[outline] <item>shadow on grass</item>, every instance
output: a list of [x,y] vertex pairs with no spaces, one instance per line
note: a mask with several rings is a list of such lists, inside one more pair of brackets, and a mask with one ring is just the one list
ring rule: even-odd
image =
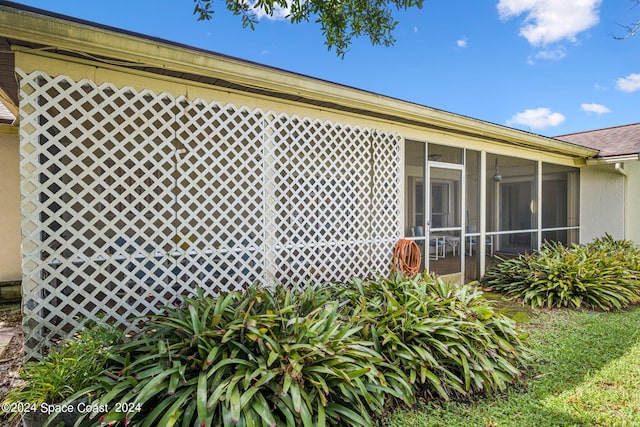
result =
[[[484,296],[493,302],[498,311],[518,321],[521,329],[530,334],[530,345],[535,354],[525,379],[519,387],[515,387],[497,396],[482,398],[469,402],[430,402],[421,409],[410,411],[397,411],[391,419],[385,421],[382,425],[397,427],[403,426],[428,427],[445,426],[460,427],[473,426],[502,427],[557,426],[636,425],[640,424],[628,424],[626,420],[633,419],[636,413],[609,411],[610,417],[603,425],[594,414],[602,412],[602,400],[580,401],[582,396],[593,395],[593,390],[583,390],[596,387],[603,382],[619,383],[615,378],[593,381],[594,376],[616,362],[629,353],[634,345],[640,345],[640,307],[614,312],[579,311],[563,309],[544,310],[527,308],[516,302],[506,300],[497,294],[490,293]],[[625,402],[605,402],[614,408],[622,406]],[[640,383],[640,376],[633,383]]]
[[[525,327],[531,333],[531,346],[538,357],[531,366],[531,378],[527,381],[528,393],[534,394],[549,409],[576,417],[576,425],[602,425],[591,421],[599,417],[593,416],[605,411],[599,398],[589,401],[574,398],[576,389],[589,389],[585,395],[596,396],[599,385],[592,380],[613,365],[620,364],[619,360],[625,360],[630,353],[635,353],[640,342],[638,327],[640,323],[640,307],[636,307],[630,309],[616,312],[600,312],[556,310],[541,313]],[[612,413],[615,418],[607,420],[606,425],[629,425],[622,421],[626,416],[622,409],[618,414]],[[612,377],[601,381],[617,383],[623,380],[624,373],[606,373]],[[617,404],[625,406],[624,398]],[[634,382],[640,382],[640,378],[636,378]],[[640,421],[633,425],[640,425]]]
[[496,308],[498,313],[503,314],[514,320],[520,324],[527,323],[530,321],[531,317],[535,315],[535,310],[530,307],[531,306],[524,305],[520,302],[512,300],[498,293],[489,291],[483,291],[484,297]]
[[456,402],[434,403],[422,409],[408,410],[396,413],[392,419],[384,420],[381,426],[388,427],[468,427],[472,426],[499,427],[512,426],[533,427],[556,427],[583,426],[587,425],[568,414],[548,410],[540,406],[536,401],[518,393],[509,393],[499,397],[482,399],[477,402]]

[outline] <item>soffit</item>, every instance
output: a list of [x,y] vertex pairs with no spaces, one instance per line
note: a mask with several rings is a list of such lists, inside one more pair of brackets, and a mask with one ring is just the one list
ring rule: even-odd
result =
[[10,47],[7,39],[0,37],[0,123],[5,124],[12,124],[18,115],[18,103],[19,105],[17,85],[14,73],[14,54],[10,51]]

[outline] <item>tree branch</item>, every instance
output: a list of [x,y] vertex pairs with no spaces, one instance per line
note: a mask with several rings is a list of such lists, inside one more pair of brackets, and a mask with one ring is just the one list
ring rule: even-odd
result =
[[[284,18],[293,23],[297,23],[315,18],[317,24],[319,24],[325,38],[325,43],[328,48],[335,51],[338,56],[344,57],[353,39],[363,36],[368,36],[372,45],[378,45],[389,46],[394,44],[395,40],[393,33],[398,23],[393,17],[393,9],[398,11],[413,8],[422,8],[424,0],[268,0],[225,0],[225,7],[235,15],[241,16],[243,26],[253,29],[263,14],[273,17],[277,8],[288,10],[288,15]],[[211,20],[214,12],[213,0],[193,0],[195,4],[194,13],[199,21]]]
[[[636,22],[629,25],[623,25],[617,24],[622,28],[626,29],[626,33],[622,36],[613,36],[614,39],[619,40],[623,40],[635,36],[640,30],[640,17]],[[640,5],[640,0],[629,0],[636,4],[632,6],[632,9]]]
[[612,36],[617,40],[622,40],[635,36],[640,30],[640,20],[631,25],[627,26],[626,26],[618,24],[620,26],[625,29],[626,29],[626,33],[622,36]]

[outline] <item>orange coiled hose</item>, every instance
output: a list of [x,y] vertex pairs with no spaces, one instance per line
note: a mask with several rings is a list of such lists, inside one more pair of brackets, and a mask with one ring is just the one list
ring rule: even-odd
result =
[[405,239],[401,239],[397,243],[394,250],[392,272],[400,272],[406,275],[412,276],[416,274],[420,271],[421,263],[421,254],[420,249],[414,241]]

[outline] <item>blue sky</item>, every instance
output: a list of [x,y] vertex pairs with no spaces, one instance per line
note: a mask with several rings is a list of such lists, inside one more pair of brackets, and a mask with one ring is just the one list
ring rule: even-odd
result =
[[314,23],[292,24],[284,20],[263,18],[254,31],[242,28],[241,20],[225,10],[223,1],[214,2],[216,12],[212,21],[198,22],[193,14],[193,2],[188,0],[111,0],[107,1],[75,0],[24,0],[20,3],[229,55],[487,121],[550,136],[640,122],[640,35],[619,42],[613,36],[626,34],[624,27],[640,19],[640,6],[631,0],[426,0],[423,9],[397,12],[396,45],[372,47],[367,39],[356,40],[343,60],[327,49],[319,26]]

